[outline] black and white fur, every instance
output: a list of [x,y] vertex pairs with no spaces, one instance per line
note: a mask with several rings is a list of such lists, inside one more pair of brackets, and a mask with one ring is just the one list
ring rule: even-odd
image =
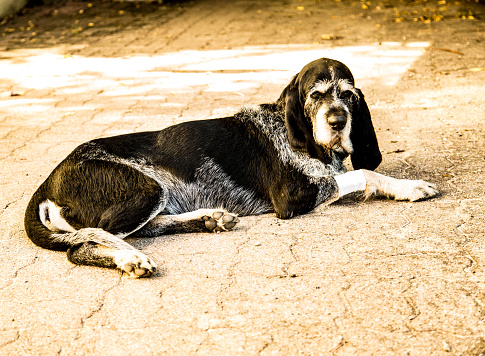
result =
[[[77,264],[116,268],[134,277],[149,276],[156,270],[155,262],[122,240],[128,236],[156,236],[169,233],[200,231],[223,231],[232,229],[242,216],[274,212],[278,218],[284,219],[309,212],[317,206],[333,202],[341,196],[354,191],[364,191],[367,195],[378,194],[401,200],[417,200],[434,196],[437,192],[433,185],[422,181],[394,179],[372,172],[382,161],[369,111],[361,91],[354,86],[354,80],[348,68],[338,61],[323,58],[307,64],[292,80],[275,103],[244,108],[232,117],[188,122],[169,127],[161,131],[137,133],[94,140],[81,145],[60,163],[34,194],[26,210],[25,227],[29,238],[40,247],[56,250],[66,250],[69,260]],[[349,154],[355,171],[347,172],[342,162]]]

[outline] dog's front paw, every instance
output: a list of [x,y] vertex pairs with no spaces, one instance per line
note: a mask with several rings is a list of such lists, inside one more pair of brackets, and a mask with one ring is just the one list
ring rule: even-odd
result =
[[439,193],[435,185],[431,183],[421,180],[399,180],[399,184],[394,191],[393,198],[397,200],[403,200],[416,201],[429,198],[435,196]]
[[205,226],[209,231],[213,231],[218,232],[230,230],[235,227],[235,226],[239,220],[236,214],[229,213],[224,210],[213,209],[209,209],[204,211],[204,216],[201,218],[204,222]]
[[116,252],[114,258],[117,268],[128,275],[133,278],[150,277],[156,270],[156,264],[152,261],[144,254],[136,250],[121,250]]

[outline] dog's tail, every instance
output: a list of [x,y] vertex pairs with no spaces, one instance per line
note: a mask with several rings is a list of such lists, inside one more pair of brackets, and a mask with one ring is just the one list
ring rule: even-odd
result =
[[36,245],[48,249],[60,251],[66,251],[71,245],[66,241],[62,241],[65,239],[59,239],[54,236],[56,233],[48,228],[42,221],[40,216],[41,212],[41,203],[46,200],[46,185],[44,182],[38,189],[31,198],[26,210],[24,220],[24,224],[27,235]]
[[117,249],[134,249],[132,246],[126,243],[120,238],[108,232],[98,228],[84,228],[77,230],[73,228],[66,223],[66,229],[62,226],[55,226],[51,223],[53,214],[59,214],[59,211],[54,211],[52,203],[46,197],[47,193],[46,182],[38,188],[32,197],[27,207],[24,220],[24,224],[26,232],[31,241],[42,248],[59,251],[65,251],[72,247],[83,243],[90,242],[97,243],[109,247]]

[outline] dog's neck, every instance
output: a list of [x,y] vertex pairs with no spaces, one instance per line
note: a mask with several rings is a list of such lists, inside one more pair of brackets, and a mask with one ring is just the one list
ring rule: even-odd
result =
[[285,110],[277,103],[271,104],[264,104],[257,106],[251,106],[243,107],[240,112],[235,115],[235,118],[243,122],[250,122],[256,126],[273,144],[277,151],[282,161],[289,163],[296,167],[298,167],[310,176],[320,177],[320,176],[340,174],[346,171],[343,161],[347,155],[331,150],[327,150],[322,147],[315,144],[320,150],[312,150],[312,145],[308,145],[311,149],[294,150],[289,143],[287,135],[287,131],[284,120],[285,116]]
[[[336,160],[343,162],[344,159],[348,157],[348,153],[342,150],[337,151],[332,149],[328,147],[324,147],[316,143],[313,137],[309,137],[306,146],[299,149],[292,148],[293,151],[302,153],[308,155],[309,157],[317,159],[326,164],[332,164]],[[275,113],[275,119],[277,119],[284,123],[285,117],[285,105],[281,98],[274,103],[268,104],[264,104],[260,105],[260,108]]]

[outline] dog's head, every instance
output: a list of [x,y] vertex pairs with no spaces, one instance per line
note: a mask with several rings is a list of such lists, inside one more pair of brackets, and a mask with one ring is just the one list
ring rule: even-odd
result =
[[296,150],[306,150],[311,156],[320,159],[327,164],[331,158],[331,150],[343,156],[351,155],[351,159],[354,169],[363,168],[373,170],[379,165],[382,159],[368,107],[360,90],[354,87],[354,79],[350,71],[343,63],[326,58],[322,58],[308,64],[295,76],[280,96],[279,101],[285,108],[285,122],[291,147]]

